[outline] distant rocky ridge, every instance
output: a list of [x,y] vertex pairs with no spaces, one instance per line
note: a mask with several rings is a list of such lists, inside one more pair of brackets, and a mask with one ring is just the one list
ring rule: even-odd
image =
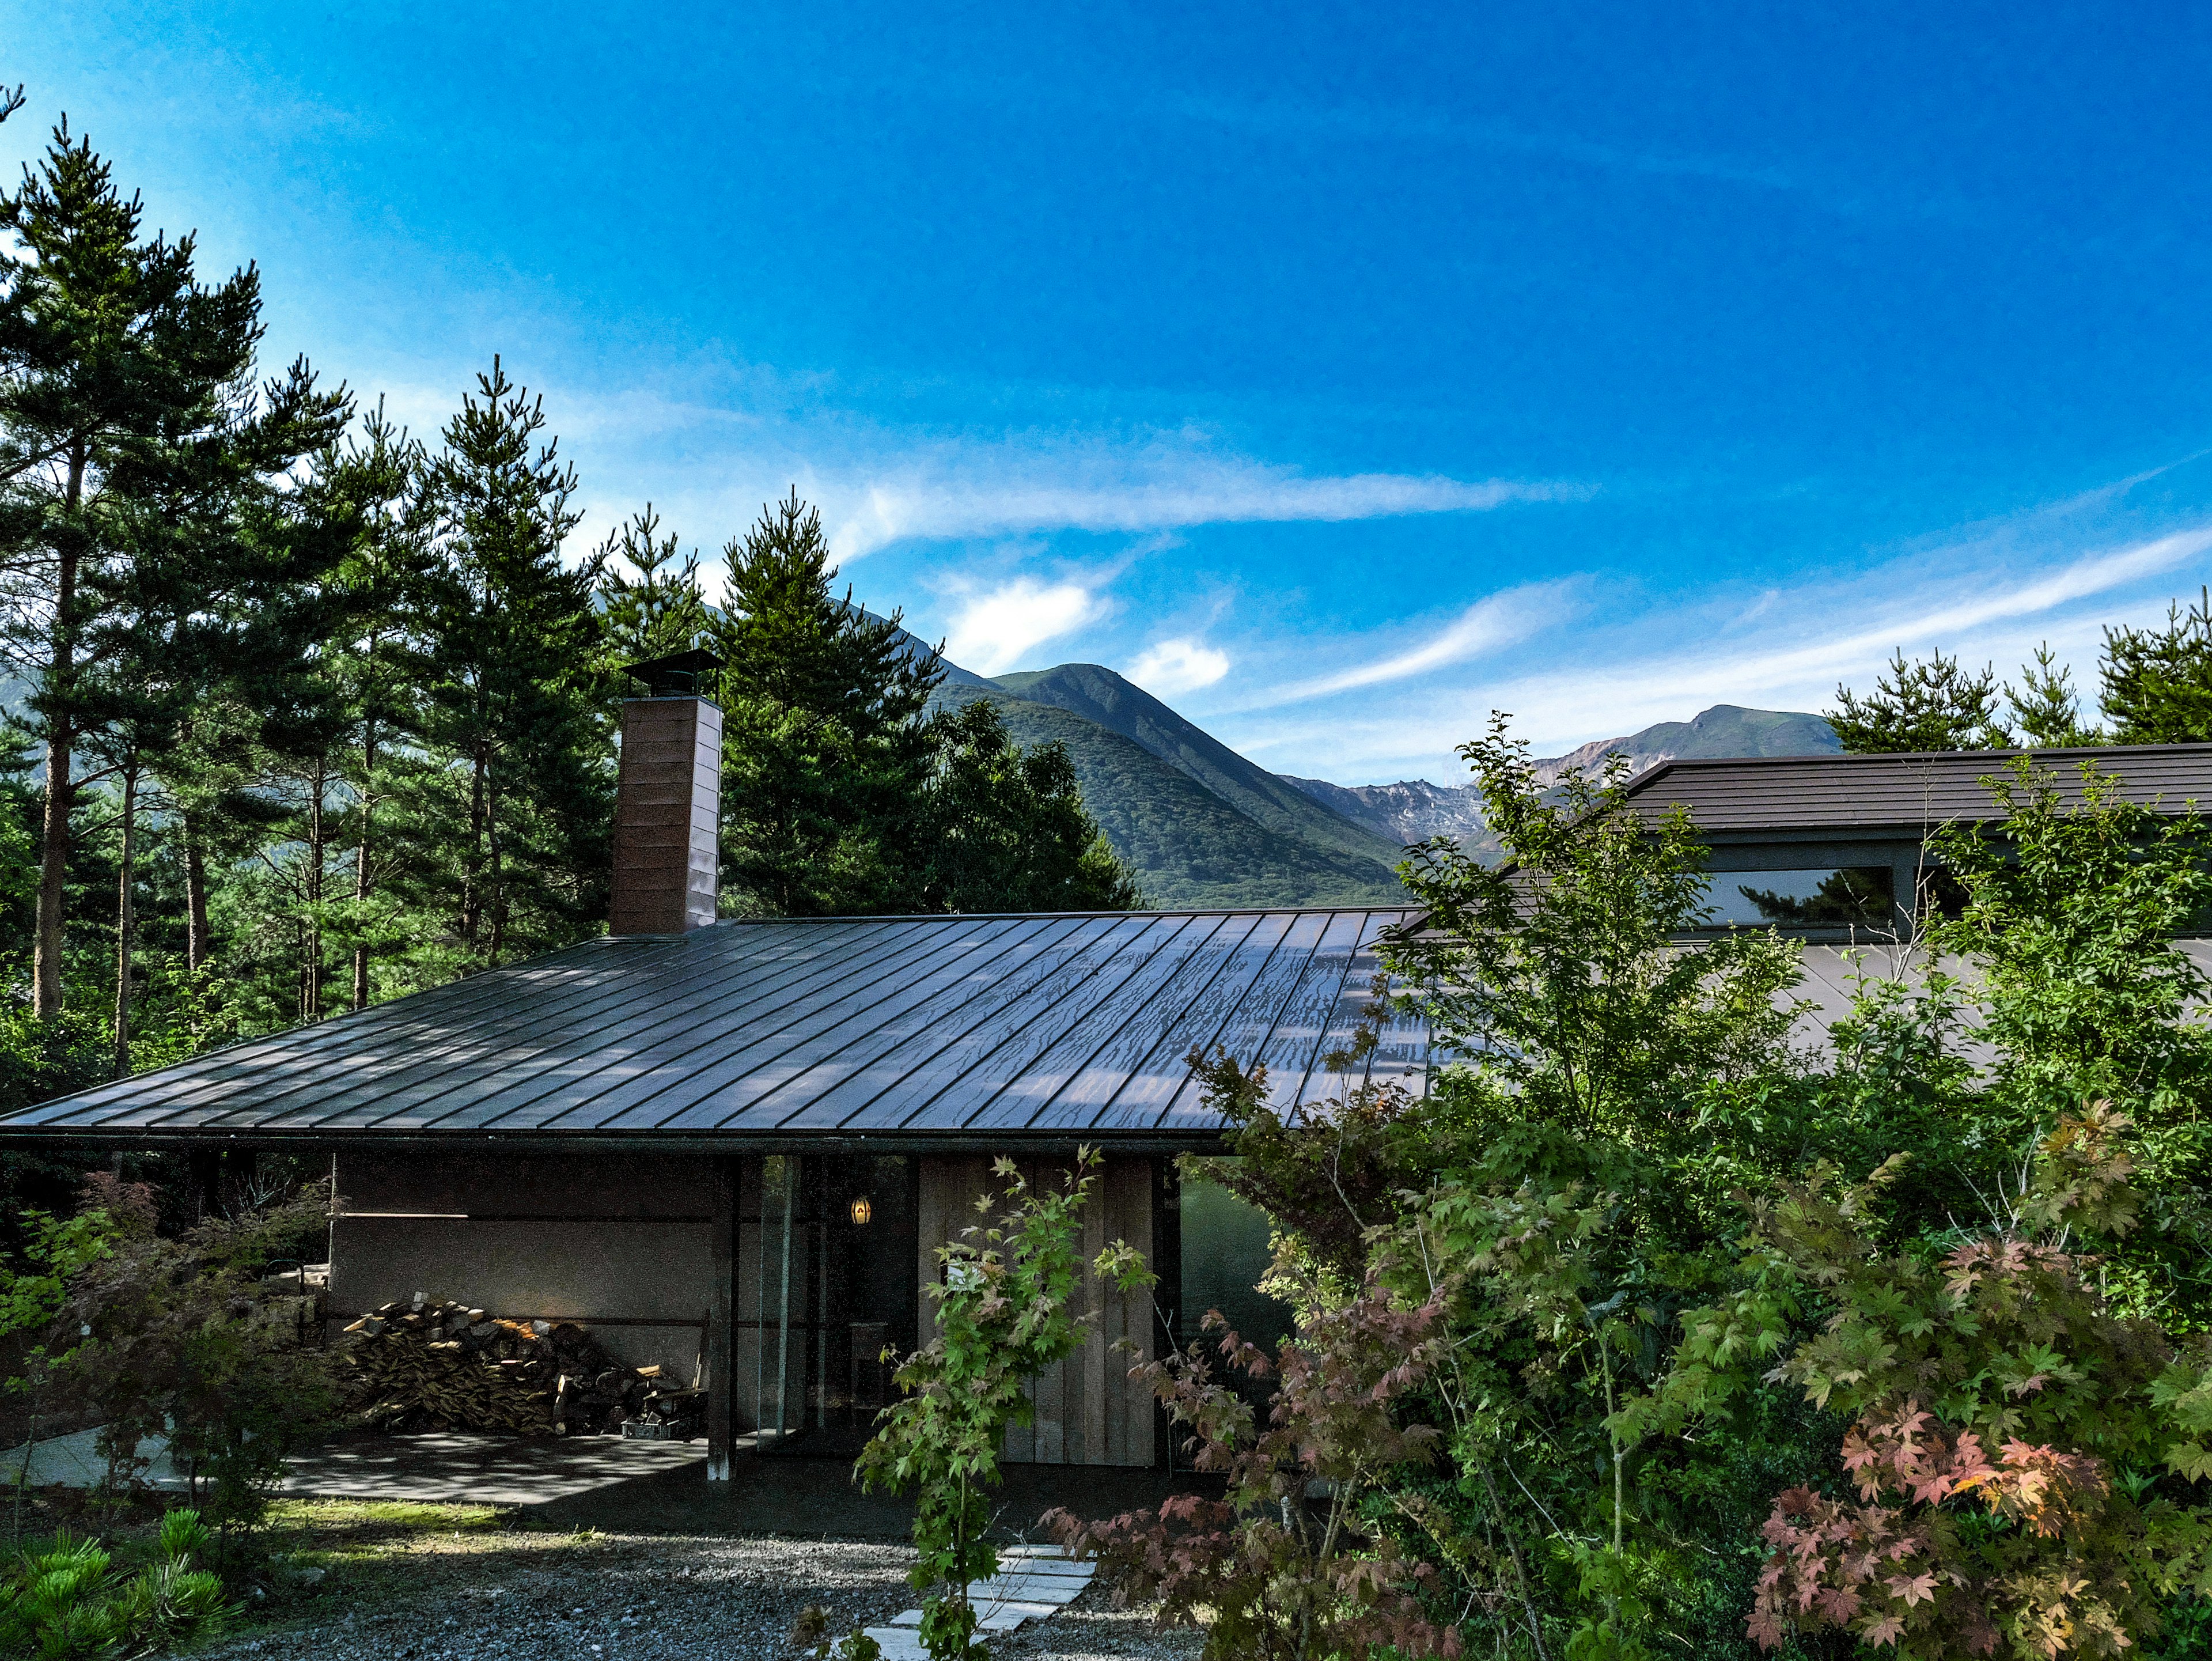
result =
[[[988,678],[939,659],[945,673],[938,699],[956,705],[986,698],[995,705],[1012,737],[1028,747],[1058,741],[1067,750],[1091,813],[1154,905],[1183,907],[1395,904],[1408,897],[1394,872],[1406,844],[1444,834],[1476,853],[1495,849],[1474,788],[1418,780],[1358,788],[1274,774],[1249,761],[1115,671],[1095,664],[1073,664]],[[1819,716],[1719,705],[1686,722],[1664,722],[1630,737],[1590,745],[1538,764],[1540,776],[1550,783],[1570,766],[1595,767],[1611,749],[1627,753],[1637,772],[1677,757],[1818,753],[1838,749],[1833,733]],[[910,651],[927,654],[928,645],[908,636]]]
[[[1548,786],[1573,769],[1592,775],[1601,769],[1606,757],[1617,750],[1629,758],[1631,776],[1680,758],[1837,753],[1842,748],[1830,724],[1818,715],[1769,711],[1723,704],[1711,707],[1686,722],[1662,722],[1632,735],[1586,744],[1562,756],[1535,760],[1537,778]],[[1423,780],[1353,788],[1284,776],[1291,783],[1342,816],[1403,844],[1444,835],[1476,848],[1491,845],[1478,790],[1473,786],[1442,786]]]

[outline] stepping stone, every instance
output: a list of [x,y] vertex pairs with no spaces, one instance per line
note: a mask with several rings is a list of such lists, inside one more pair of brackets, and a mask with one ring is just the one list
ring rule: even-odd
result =
[[876,1640],[881,1649],[883,1661],[928,1661],[927,1652],[921,1645],[916,1631],[910,1628],[884,1627],[864,1629],[867,1636]]

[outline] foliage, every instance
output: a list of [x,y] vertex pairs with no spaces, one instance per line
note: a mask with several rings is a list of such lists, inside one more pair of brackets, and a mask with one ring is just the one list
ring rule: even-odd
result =
[[2085,722],[2069,668],[2058,664],[2047,642],[2038,646],[2033,665],[2022,665],[2021,686],[2006,686],[2006,698],[2021,744],[2032,747],[2071,747],[2107,743],[2107,736],[2093,722]]
[[824,1605],[813,1604],[803,1608],[794,1623],[790,1641],[818,1661],[880,1661],[881,1646],[857,1625],[848,1634],[833,1635],[831,1611]]
[[2083,763],[2074,801],[2061,793],[2058,776],[2022,757],[1987,782],[2005,815],[2000,830],[1954,824],[1931,838],[1931,849],[1966,887],[1969,900],[1959,916],[1931,923],[1929,948],[1974,965],[1959,995],[1979,1008],[1983,1033],[1998,1052],[1974,1101],[1972,1136],[1997,1147],[2017,1147],[2087,1098],[2109,1098],[2134,1120],[2142,1141],[2139,1156],[2152,1187],[2155,1227],[2115,1250],[2115,1259],[2168,1318],[2197,1325],[2212,1318],[2212,1281],[2202,1266],[2212,1229],[2199,1197],[2212,1183],[2212,1141],[2197,1107],[2212,1081],[2212,1033],[2201,1012],[2207,981],[2173,936],[2212,909],[2212,828],[2194,813],[2160,813],[2123,798],[2118,777]]
[[1853,1419],[1841,1451],[1855,1501],[1801,1485],[1782,1493],[1763,1530],[1769,1552],[1747,1629],[1764,1648],[1777,1647],[1792,1629],[1844,1628],[1865,1646],[1921,1658],[2002,1652],[2023,1658],[2118,1655],[2159,1627],[2159,1605],[2179,1586],[2212,1578],[2211,1532],[2190,1490],[2212,1458],[2176,1428],[2211,1429],[2212,1348],[2180,1352],[2150,1320],[2114,1314],[2095,1285],[2095,1262],[2066,1243],[2126,1233],[2136,1217],[2124,1116],[2098,1102],[2045,1139],[2029,1179],[1991,1229],[1961,1241],[1940,1257],[1883,1250],[1877,1240],[1889,1167],[1838,1191],[1825,1169],[1770,1199],[1746,1199],[1759,1267],[1815,1293],[1832,1311],[1819,1332],[1794,1345],[1773,1373]]
[[650,503],[611,532],[595,557],[603,573],[602,599],[608,643],[616,662],[629,665],[691,650],[711,620],[699,581],[699,560],[696,552],[679,555],[676,534],[660,535],[660,520]]
[[[1034,1410],[1023,1389],[1025,1378],[1075,1352],[1099,1311],[1074,1314],[1069,1306],[1085,1270],[1079,1242],[1081,1209],[1089,1202],[1102,1155],[1085,1147],[1055,1189],[1034,1189],[1007,1158],[996,1160],[994,1171],[1006,1184],[1000,1196],[979,1196],[975,1208],[986,1219],[938,1250],[944,1277],[925,1289],[935,1305],[935,1337],[901,1363],[895,1377],[902,1397],[883,1413],[854,1469],[864,1488],[918,1494],[914,1536],[921,1555],[910,1580],[926,1593],[920,1639],[934,1658],[981,1657],[968,1586],[997,1572],[998,1559],[983,1537],[988,1519],[985,1493],[999,1481],[998,1452],[1009,1427],[1030,1422]],[[1097,1281],[1130,1292],[1153,1279],[1133,1249],[1115,1240],[1090,1266]]]
[[1026,751],[1012,740],[994,706],[981,701],[936,715],[927,730],[936,764],[927,799],[930,820],[919,840],[927,851],[921,898],[925,909],[961,912],[1138,909],[1144,897],[1088,813],[1067,753],[1054,743]]
[[[1206,1660],[1319,1661],[1323,1657],[1456,1657],[1464,1652],[1457,1629],[1427,1609],[1441,1579],[1433,1565],[1405,1557],[1382,1521],[1396,1504],[1419,1514],[1413,1500],[1390,1490],[1406,1470],[1431,1463],[1441,1436],[1431,1426],[1401,1421],[1443,1351],[1444,1298],[1406,1309],[1373,1276],[1359,1297],[1328,1308],[1317,1286],[1302,1300],[1316,1310],[1273,1361],[1229,1332],[1218,1343],[1222,1360],[1257,1378],[1279,1377],[1264,1430],[1237,1392],[1215,1379],[1200,1343],[1139,1368],[1176,1426],[1188,1427],[1196,1469],[1225,1476],[1225,1497],[1180,1494],[1152,1510],[1088,1525],[1062,1509],[1044,1518],[1073,1556],[1095,1556],[1124,1595],[1158,1600],[1162,1624],[1204,1626]],[[1208,1314],[1207,1329],[1226,1331],[1218,1312]]]
[[164,1514],[152,1560],[132,1574],[117,1567],[111,1554],[95,1542],[59,1535],[46,1545],[22,1550],[0,1585],[0,1652],[62,1661],[192,1647],[222,1635],[233,1615],[216,1575],[195,1565],[210,1536],[198,1512],[182,1508]]
[[1422,985],[1424,1008],[1439,1039],[1477,1061],[1451,1074],[1453,1096],[1474,1124],[1550,1128],[1579,1138],[1669,1136],[1689,1127],[1668,1110],[1694,1093],[1744,1082],[1773,1064],[1796,1010],[1785,995],[1798,975],[1795,946],[1757,931],[1732,931],[1692,946],[1676,944],[1707,922],[1702,846],[1681,809],[1648,821],[1627,803],[1626,761],[1615,756],[1597,781],[1571,770],[1550,793],[1541,789],[1524,744],[1507,740],[1503,717],[1494,717],[1488,736],[1463,746],[1507,856],[1504,866],[1484,866],[1443,837],[1411,849],[1403,877],[1422,909],[1423,928],[1392,945],[1392,967]]
[[328,1192],[316,1184],[286,1202],[232,1220],[210,1220],[174,1239],[146,1232],[123,1239],[73,1280],[53,1329],[82,1335],[53,1365],[53,1379],[66,1401],[98,1417],[111,1491],[129,1484],[140,1467],[137,1447],[147,1437],[167,1436],[172,1462],[187,1469],[197,1500],[224,1534],[258,1526],[285,1456],[329,1426],[337,1402],[325,1351],[302,1345],[289,1321],[273,1316],[257,1295],[258,1276],[270,1259],[294,1252],[301,1234],[321,1228],[328,1214]]
[[2135,744],[2212,741],[2212,590],[2205,590],[2197,604],[2184,611],[2178,601],[2172,605],[2165,629],[2106,628],[2102,674],[2102,702],[2120,742]]
[[1997,687],[1993,670],[1986,667],[1977,675],[1963,669],[1958,659],[1936,651],[1925,661],[1908,661],[1900,648],[1871,693],[1862,697],[1839,684],[1837,708],[1825,713],[1847,753],[1904,752],[2002,747],[2010,742],[1997,714]]
[[[1435,1150],[1430,1126],[1412,1093],[1394,1081],[1356,1086],[1279,1115],[1270,1104],[1268,1075],[1264,1062],[1243,1067],[1224,1048],[1209,1054],[1195,1047],[1185,1059],[1207,1108],[1230,1125],[1235,1158],[1186,1159],[1188,1177],[1217,1183],[1275,1219],[1295,1220],[1297,1249],[1310,1264],[1341,1287],[1356,1287],[1364,1276],[1370,1233],[1392,1217],[1399,1192],[1415,1179]],[[1353,1046],[1328,1062],[1341,1078],[1375,1047],[1374,1029],[1364,1025]]]
[[575,480],[547,437],[542,402],[507,381],[497,358],[442,434],[445,449],[432,468],[440,514],[430,599],[431,643],[422,729],[428,742],[459,764],[434,776],[425,804],[439,847],[456,863],[458,914],[452,924],[471,964],[495,966],[523,940],[575,938],[602,915],[611,819],[611,733],[597,687],[583,668],[597,660],[601,643],[596,564],[564,565],[561,547],[579,517],[569,503]]
[[928,713],[945,670],[891,619],[875,618],[831,591],[829,545],[817,512],[793,496],[768,508],[746,536],[727,546],[729,606],[708,620],[708,644],[726,660],[720,679],[725,711],[724,860],[726,903],[736,910],[778,915],[1130,909],[1142,897],[1089,816],[1068,757],[1055,745],[1018,746],[988,703]]

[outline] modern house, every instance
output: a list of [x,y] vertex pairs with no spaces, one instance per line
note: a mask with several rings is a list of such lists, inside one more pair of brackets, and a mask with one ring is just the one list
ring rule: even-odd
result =
[[[331,1308],[350,1312],[419,1293],[463,1299],[506,1316],[578,1321],[623,1360],[706,1382],[710,1475],[726,1475],[737,1439],[768,1451],[851,1449],[887,1397],[882,1347],[920,1342],[938,1246],[972,1222],[998,1155],[1045,1180],[1083,1143],[1103,1150],[1099,1202],[1087,1208],[1086,1256],[1118,1238],[1142,1250],[1161,1276],[1157,1306],[1090,1284],[1083,1294],[1104,1313],[1085,1348],[1032,1385],[1038,1414],[1008,1457],[1076,1464],[1151,1465],[1165,1454],[1149,1396],[1129,1386],[1116,1339],[1154,1354],[1180,1303],[1182,1244],[1175,1154],[1219,1147],[1219,1122],[1200,1104],[1185,1058],[1197,1049],[1263,1062],[1282,1108],[1345,1086],[1323,1060],[1352,1039],[1376,971],[1375,944],[1405,913],[1369,909],[715,921],[720,716],[675,662],[624,713],[610,934],[562,951],[38,1106],[0,1124],[9,1141],[207,1152],[286,1148],[331,1159],[342,1209],[332,1227]],[[1418,1077],[1426,1060],[1423,1031],[1403,1028],[1364,1058],[1360,1078]]]
[[[1811,941],[1867,945],[1911,939],[1915,917],[1950,901],[1954,887],[1924,849],[1929,834],[1946,823],[1995,824],[2004,813],[1984,780],[2006,773],[2021,751],[1984,751],[1676,760],[1632,780],[1626,794],[1631,809],[1655,819],[1679,806],[1688,812],[1707,849],[1717,927],[1775,926]],[[2170,745],[2043,750],[2033,752],[2035,767],[2052,776],[2063,800],[2074,804],[2081,799],[2084,763],[2116,779],[2116,796],[2169,815],[2212,806],[2212,745]]]
[[[1173,1158],[1218,1147],[1222,1126],[1200,1099],[1185,1058],[1217,1049],[1266,1065],[1275,1105],[1316,1104],[1353,1082],[1395,1078],[1419,1088],[1431,1058],[1422,1027],[1388,1028],[1354,1076],[1329,1069],[1362,1020],[1382,934],[1412,914],[1377,909],[716,921],[720,712],[694,695],[679,660],[624,711],[611,934],[558,952],[37,1106],[0,1123],[0,1141],[199,1151],[298,1150],[331,1159],[343,1207],[331,1231],[331,1308],[353,1311],[422,1291],[514,1316],[577,1320],[624,1360],[702,1377],[709,1394],[709,1475],[723,1477],[741,1438],[764,1451],[849,1451],[888,1394],[878,1352],[921,1341],[936,1248],[969,1223],[998,1155],[1042,1178],[1085,1142],[1104,1151],[1101,1202],[1088,1210],[1086,1255],[1119,1237],[1144,1250],[1162,1278],[1155,1305],[1085,1287],[1103,1319],[1085,1349],[1033,1384],[1037,1420],[1008,1456],[1056,1463],[1149,1465],[1166,1457],[1151,1402],[1127,1384],[1117,1338],[1154,1354],[1181,1310],[1258,1269],[1184,1221]],[[1710,843],[1724,924],[1773,923],[1806,936],[1814,989],[1843,986],[1845,942],[1909,938],[1908,897],[1928,885],[1921,844],[1934,824],[1996,813],[1981,779],[2009,758],[1986,753],[1674,762],[1633,782],[1632,811],[1691,810]],[[2212,745],[2044,753],[2067,781],[2084,757],[2124,773],[2126,794],[2168,812],[2212,795]]]

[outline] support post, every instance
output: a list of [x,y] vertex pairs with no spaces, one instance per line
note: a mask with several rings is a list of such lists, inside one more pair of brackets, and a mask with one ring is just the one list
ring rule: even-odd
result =
[[731,1481],[734,1424],[733,1356],[734,1285],[736,1268],[738,1171],[735,1158],[718,1157],[714,1159],[710,1294],[707,1333],[708,1443],[707,1476],[710,1482]]

